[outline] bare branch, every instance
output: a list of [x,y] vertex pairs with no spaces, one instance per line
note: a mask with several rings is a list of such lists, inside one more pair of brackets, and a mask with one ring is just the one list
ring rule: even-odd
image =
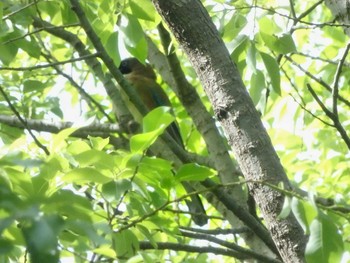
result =
[[343,55],[340,61],[339,61],[335,76],[333,84],[332,94],[333,98],[333,112],[338,118],[338,113],[337,102],[339,95],[339,82],[342,70],[344,64],[350,48],[350,43],[348,43]]
[[36,137],[28,126],[26,120],[23,119],[20,114],[11,102],[9,98],[5,92],[2,86],[0,84],[0,91],[6,101],[13,112],[16,116],[19,121],[23,126],[28,131],[30,135],[38,146],[40,148],[44,151],[46,155],[50,155],[50,153],[47,148],[47,147],[42,144]]
[[91,54],[79,57],[80,58],[75,58],[63,61],[55,62],[42,65],[40,65],[29,67],[0,67],[0,72],[1,70],[18,71],[30,71],[45,68],[54,67],[60,65],[71,63],[78,61],[89,59],[93,57],[98,57],[98,53],[93,53],[95,54]]

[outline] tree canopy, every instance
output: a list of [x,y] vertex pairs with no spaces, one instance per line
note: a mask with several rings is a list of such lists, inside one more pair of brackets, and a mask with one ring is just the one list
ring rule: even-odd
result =
[[[348,1],[326,1],[170,0],[79,0],[24,0],[8,1],[0,1],[0,262],[239,262],[252,259],[267,262],[350,262],[349,229],[349,154],[350,144],[348,115],[350,106],[349,21]],[[173,108],[160,107],[148,113],[133,86],[123,76],[118,68],[122,59],[133,57],[154,67],[158,83],[168,95]],[[194,195],[200,195],[208,221],[204,226],[196,226],[191,218],[196,215],[186,205]],[[181,148],[165,130],[173,121],[177,122],[185,146]],[[145,116],[139,125],[132,114],[132,107]]]

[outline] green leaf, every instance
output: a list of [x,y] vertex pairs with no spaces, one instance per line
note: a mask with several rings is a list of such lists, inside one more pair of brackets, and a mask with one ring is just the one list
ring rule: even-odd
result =
[[145,61],[147,57],[148,51],[148,46],[147,42],[145,38],[143,38],[136,44],[135,48],[134,46],[129,46],[127,43],[125,46],[129,53],[133,56],[139,59],[139,61]]
[[147,0],[131,0],[129,3],[133,14],[137,17],[144,20],[155,21],[156,13],[155,9],[151,1]]
[[149,112],[143,119],[143,131],[146,132],[154,131],[160,128],[165,126],[166,127],[175,120],[175,118],[171,113],[171,109],[170,107],[162,106],[163,107],[158,107],[155,109]]
[[49,151],[52,152],[56,152],[61,150],[61,149],[66,147],[66,143],[65,140],[74,132],[79,128],[77,127],[70,127],[72,128],[68,128],[61,131],[57,134],[53,135],[53,138],[51,142]]
[[132,185],[129,179],[120,179],[122,180],[112,181],[107,183],[102,186],[102,194],[105,199],[110,202],[113,201],[117,200],[118,201],[124,193],[132,188]]
[[[17,46],[16,45],[12,45],[10,44],[6,45],[0,44],[0,51],[1,49],[0,55],[0,59],[4,65],[8,65],[13,61],[17,54],[18,50]],[[3,42],[1,39],[0,42]]]
[[75,182],[73,183],[82,184],[92,182],[104,184],[112,180],[113,179],[106,176],[101,173],[96,169],[87,167],[84,168],[78,168],[71,171],[67,173],[62,177],[62,181],[70,183]]
[[228,42],[236,38],[236,37],[240,31],[244,28],[247,23],[247,18],[238,12],[234,12],[233,16],[231,18],[228,23],[224,26],[224,29],[223,38],[225,42]]
[[142,28],[138,20],[138,19],[131,15],[127,14],[124,16],[126,19],[126,26],[121,27],[121,29],[125,36],[124,41],[127,46],[136,48],[138,44],[144,37],[144,33]]
[[257,70],[256,67],[256,57],[257,51],[254,42],[251,42],[251,44],[249,48],[248,48],[246,61],[248,66],[252,70],[255,75]]
[[106,256],[106,257],[115,259],[116,257],[116,253],[113,249],[106,245],[102,246],[98,248],[92,250],[92,252],[93,252],[100,255]]
[[332,219],[328,216],[320,212],[319,215],[316,219],[314,219],[310,226],[310,235],[309,240],[306,247],[305,253],[307,262],[312,263],[317,262],[317,263],[340,262],[344,248],[342,237]]
[[132,136],[130,140],[130,149],[132,153],[142,152],[147,149],[155,142],[158,137],[164,130],[165,129],[159,129],[151,132],[139,134]]
[[171,124],[174,120],[174,116],[168,112],[170,112],[170,107],[158,107],[147,114],[143,119],[143,129],[147,132],[140,134],[134,135],[130,140],[130,148],[133,153],[142,152],[155,142],[159,135],[161,135],[170,123]]
[[35,80],[32,80],[28,79],[30,80],[25,80],[23,84],[23,90],[26,94],[28,92],[37,91],[42,92],[45,87],[46,89],[46,85],[43,83],[39,81]]
[[108,55],[112,58],[115,65],[119,65],[121,60],[119,52],[118,43],[118,32],[113,32],[109,37],[105,45],[105,49],[107,50]]
[[217,173],[211,169],[205,166],[202,166],[195,163],[189,163],[181,166],[179,170],[177,171],[176,176],[175,176],[177,180],[182,181],[202,181],[206,179],[211,176],[215,175]]
[[20,40],[15,42],[18,47],[24,51],[30,56],[37,59],[40,57],[41,53],[41,49],[37,42],[36,42],[35,38],[31,37],[30,40],[30,41],[23,39]]
[[129,257],[134,256],[139,249],[139,243],[137,238],[132,231],[131,231],[127,229],[121,232],[117,233],[113,235],[114,244],[115,244],[114,248],[116,252],[118,257],[128,258]]
[[282,32],[282,29],[276,24],[274,19],[271,19],[271,16],[264,16],[259,20],[259,24],[260,32],[262,32],[268,34],[276,34]]
[[3,11],[3,4],[4,3],[0,2],[0,27],[2,25]]
[[27,245],[27,247],[31,257],[31,262],[59,262],[59,257],[58,242],[57,237],[63,226],[63,219],[57,215],[52,215],[50,216],[43,216],[38,219],[34,220],[27,226],[25,225],[22,229]]
[[279,215],[278,214],[278,219],[283,219],[288,218],[286,217],[290,214],[291,210],[291,198],[287,196],[286,196],[284,200],[284,203],[281,211]]
[[104,147],[108,145],[109,143],[109,138],[93,137],[91,137],[89,138],[93,148],[96,150],[100,151],[104,149]]
[[281,95],[280,80],[280,74],[279,67],[276,60],[274,58],[267,54],[263,52],[260,52],[260,54],[262,58],[266,68],[269,74],[271,80],[271,84],[274,91],[279,95]]
[[141,26],[137,18],[131,15],[127,14],[124,16],[126,19],[126,26],[121,27],[121,29],[125,36],[123,39],[124,39],[124,43],[126,48],[130,54],[137,58],[141,61],[145,61],[147,57],[148,48],[146,38],[145,40],[145,35]]
[[91,149],[89,145],[84,141],[80,140],[78,140],[70,143],[67,149],[69,153],[73,154],[74,155],[87,151]]
[[297,199],[293,197],[292,200],[292,209],[293,213],[306,234],[309,234],[309,229],[311,224],[317,215],[317,208],[309,202],[302,201]]
[[114,160],[113,156],[110,155],[105,152],[92,149],[81,153],[75,156],[75,160],[79,163],[80,167],[85,167],[95,165],[96,167],[100,167],[112,169],[114,166]]
[[252,74],[250,84],[249,92],[252,99],[255,105],[257,105],[259,102],[261,98],[263,91],[266,90],[265,78],[263,73],[259,70],[256,70],[256,72]]
[[10,240],[2,237],[0,237],[0,256],[6,254],[10,252],[14,249],[14,246],[13,241]]
[[290,34],[285,34],[280,37],[269,34],[266,34],[262,32],[260,32],[260,34],[263,40],[267,47],[268,47],[273,51],[277,53],[283,54],[287,54],[296,51],[296,47],[294,43],[293,39]]

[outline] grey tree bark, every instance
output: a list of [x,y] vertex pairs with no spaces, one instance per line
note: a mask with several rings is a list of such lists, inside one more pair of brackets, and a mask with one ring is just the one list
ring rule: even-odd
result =
[[228,52],[219,34],[202,3],[198,0],[152,0],[156,8],[187,55],[199,78],[212,104],[216,117],[223,127],[242,171],[249,184],[250,190],[261,211],[267,226],[284,262],[304,262],[304,251],[307,239],[292,213],[284,219],[278,219],[285,197],[280,193],[261,183],[266,182],[276,185],[282,183],[286,189],[291,189],[291,186],[265,129],[244,85],[236,67],[231,60]]

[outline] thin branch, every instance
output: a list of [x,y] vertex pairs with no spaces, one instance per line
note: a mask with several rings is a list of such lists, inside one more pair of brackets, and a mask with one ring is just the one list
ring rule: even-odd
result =
[[327,116],[333,121],[335,127],[340,134],[342,138],[346,144],[348,148],[349,150],[350,148],[350,139],[346,131],[342,125],[339,120],[338,115],[335,114],[328,109],[319,98],[316,93],[312,88],[310,84],[307,84],[307,87],[309,91],[319,105]]
[[258,220],[245,209],[241,206],[243,205],[237,203],[233,200],[220,189],[215,187],[215,183],[208,179],[200,183],[202,183],[207,189],[212,189],[211,191],[227,208],[229,210],[250,228],[266,245],[269,249],[278,255],[278,251],[270,235],[265,226],[261,224]]
[[350,43],[348,43],[343,55],[340,61],[339,61],[335,76],[334,80],[332,93],[333,99],[333,112],[338,118],[338,113],[337,102],[339,94],[339,82],[343,66],[345,62],[345,60],[349,52],[350,47]]
[[324,120],[317,116],[309,110],[303,105],[299,102],[297,100],[292,94],[289,94],[293,99],[304,111],[308,113],[314,118],[320,121],[321,122],[326,125],[334,128],[335,126],[332,124],[325,121]]
[[232,257],[239,259],[245,259],[246,257],[245,255],[241,255],[241,253],[238,253],[229,249],[215,248],[216,247],[206,246],[196,246],[184,244],[177,243],[163,242],[157,242],[155,247],[149,242],[144,241],[140,241],[139,245],[141,250],[155,249],[160,250],[165,250],[182,251],[196,253],[211,253],[215,255],[222,255]]
[[[318,60],[329,64],[338,65],[338,62],[334,61],[330,59],[327,59],[312,55],[313,54],[309,54],[298,51],[297,53],[294,53],[294,55],[298,55],[302,56],[316,60]],[[343,66],[350,67],[350,64],[348,63],[344,62]]]
[[324,0],[321,0],[317,2],[304,12],[297,17],[297,20],[300,22],[302,18],[306,17],[309,14],[318,6],[324,2]]
[[289,0],[289,4],[292,16],[294,20],[294,22],[297,18],[296,19],[296,14],[294,6],[294,0]]
[[291,85],[298,95],[299,99],[303,102],[302,103],[297,100],[293,95],[294,94],[289,94],[293,99],[302,109],[308,113],[314,118],[318,120],[328,126],[333,127],[334,127],[334,125],[325,121],[316,115],[306,108],[306,104],[302,96],[299,92],[298,88],[287,72],[285,71],[283,67],[281,67],[281,69],[285,76],[288,80]]
[[28,71],[35,70],[39,69],[52,67],[65,64],[74,62],[88,59],[94,57],[98,57],[98,51],[97,53],[91,54],[84,56],[78,57],[80,58],[75,58],[63,61],[56,62],[40,65],[29,67],[0,67],[0,71],[2,70],[21,71]]
[[338,117],[337,116],[327,108],[321,100],[313,89],[310,84],[307,83],[307,87],[309,91],[313,97],[316,101],[327,116],[332,120],[335,120],[333,119]]
[[[111,135],[111,133],[120,133],[121,131],[119,124],[109,124],[96,123],[86,126],[80,127],[69,136],[74,137],[86,139],[89,136],[108,138],[110,139],[110,143],[118,149],[126,149],[128,144],[126,140],[122,138],[117,138]],[[27,129],[34,130],[40,132],[58,133],[63,130],[74,126],[72,122],[58,122],[38,120],[25,120],[25,124],[16,117],[5,115],[0,115],[0,123],[5,124],[9,126],[21,129]]]
[[[318,83],[326,89],[327,91],[332,92],[332,90],[331,86],[326,83],[326,82],[312,74],[308,71],[302,67],[297,63],[289,56],[288,55],[284,55],[285,60],[286,59],[299,69],[312,79]],[[350,107],[350,101],[339,95],[338,98],[341,101],[349,107]]]
[[211,242],[222,246],[242,254],[247,256],[247,258],[253,258],[259,261],[260,262],[268,262],[281,263],[281,261],[264,256],[253,251],[249,249],[244,248],[234,243],[222,240],[211,235],[199,233],[195,233],[183,230],[180,230],[182,236],[188,237],[196,239],[206,240]]
[[4,21],[8,19],[12,16],[17,14],[18,13],[19,13],[24,10],[36,4],[36,2],[31,2],[33,3],[30,3],[24,6],[23,7],[16,10],[4,16],[2,19]]
[[[6,45],[16,41],[24,38],[31,35],[36,34],[42,31],[49,29],[49,28],[40,28],[30,32],[29,32],[23,35],[13,38],[10,39],[6,41],[1,43],[2,45]],[[74,24],[70,24],[59,26],[55,26],[51,27],[51,29],[54,28],[63,28],[76,27],[80,25],[77,23],[72,23]]]
[[247,227],[234,228],[226,229],[216,228],[218,229],[207,229],[197,228],[181,226],[179,227],[180,231],[181,229],[197,233],[200,233],[212,235],[228,235],[232,234],[233,235],[245,233],[250,232],[249,228]]
[[[73,87],[75,87],[78,91],[87,101],[87,102],[91,102],[103,115],[107,118],[109,122],[114,123],[115,121],[107,114],[103,108],[100,103],[99,103],[88,93],[70,76],[63,71],[56,65],[57,66],[53,66],[57,73],[61,75],[67,79]],[[51,56],[53,55],[49,55],[42,53],[42,57],[43,55],[49,63],[51,59],[56,60]],[[90,107],[92,107],[91,104]]]
[[46,147],[39,141],[28,126],[26,120],[23,119],[17,110],[14,106],[5,92],[2,86],[0,84],[0,91],[12,111],[16,116],[23,126],[28,131],[30,135],[33,139],[37,146],[40,148],[44,151],[46,155],[50,155],[50,153]]

